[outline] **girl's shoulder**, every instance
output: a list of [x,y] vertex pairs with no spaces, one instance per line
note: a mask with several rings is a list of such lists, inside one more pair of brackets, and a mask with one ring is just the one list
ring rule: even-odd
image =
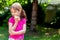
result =
[[26,18],[22,18],[23,25],[25,22],[26,24],[27,19],[26,21]]
[[11,16],[9,19],[9,22],[13,22],[14,20],[13,16],[12,18]]
[[26,21],[26,18],[22,18],[22,21]]
[[10,17],[9,20],[13,20],[13,17]]

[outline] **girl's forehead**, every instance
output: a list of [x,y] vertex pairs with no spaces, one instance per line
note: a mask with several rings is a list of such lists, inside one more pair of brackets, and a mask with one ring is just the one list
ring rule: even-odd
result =
[[9,9],[12,11],[17,11],[13,8]]
[[17,8],[13,8],[12,6],[11,10],[17,11]]
[[10,10],[11,12],[15,12],[15,11],[12,7]]

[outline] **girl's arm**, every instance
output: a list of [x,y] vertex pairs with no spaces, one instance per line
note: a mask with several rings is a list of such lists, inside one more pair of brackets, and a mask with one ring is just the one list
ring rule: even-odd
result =
[[11,35],[22,34],[24,34],[26,31],[26,24],[24,24],[23,27],[23,29],[19,31],[16,32],[14,31],[13,30]]
[[17,24],[16,22],[13,26],[12,23],[9,23],[9,34],[13,34],[14,31],[17,25]]
[[23,30],[17,31],[16,34],[24,34],[26,31],[26,24],[23,25]]
[[9,34],[13,34],[15,32],[14,29],[15,31],[17,24],[18,26],[18,18],[14,18],[15,20],[14,26],[13,23],[12,18],[10,18],[9,21],[8,25],[9,27]]

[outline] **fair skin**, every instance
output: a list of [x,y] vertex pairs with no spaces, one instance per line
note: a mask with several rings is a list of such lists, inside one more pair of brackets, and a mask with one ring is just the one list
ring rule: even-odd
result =
[[[12,35],[20,34],[24,34],[26,31],[26,24],[23,24],[23,29],[19,31],[15,32],[14,30],[15,30],[19,20],[20,20],[20,17],[16,18],[14,18],[15,20],[15,24],[13,26],[12,23],[9,23],[9,34]],[[17,16],[21,15],[12,8],[11,10],[12,16],[16,16],[19,15]]]

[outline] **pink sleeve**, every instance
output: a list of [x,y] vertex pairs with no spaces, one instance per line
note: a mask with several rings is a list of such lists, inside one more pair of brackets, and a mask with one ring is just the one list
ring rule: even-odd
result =
[[13,19],[11,18],[10,17],[8,22],[10,23],[13,23]]
[[26,19],[24,17],[23,22],[23,24],[26,24]]

